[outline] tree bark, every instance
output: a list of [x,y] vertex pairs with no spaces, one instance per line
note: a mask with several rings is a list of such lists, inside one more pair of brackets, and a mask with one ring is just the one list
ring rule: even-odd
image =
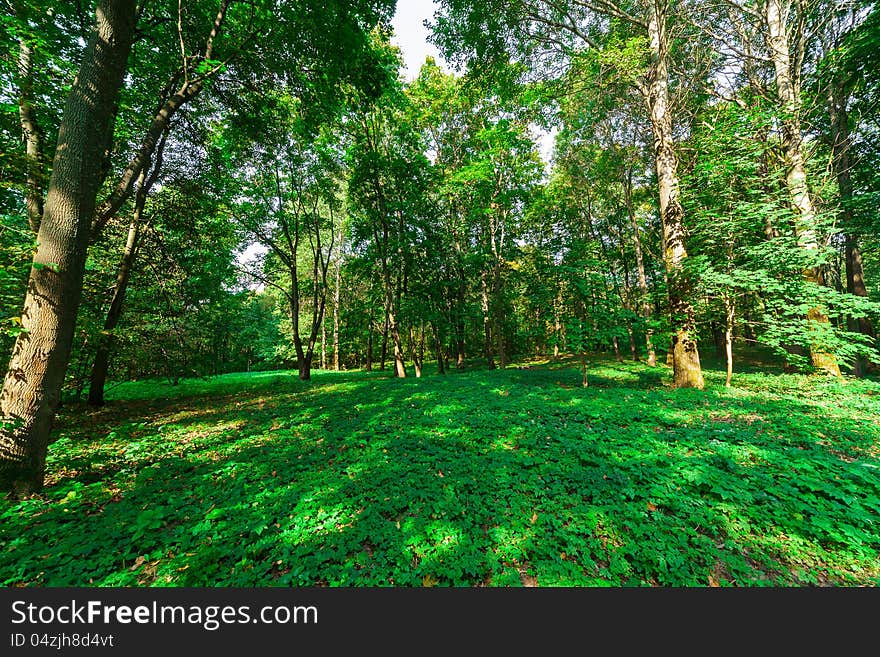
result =
[[25,158],[26,187],[25,194],[27,219],[32,230],[38,233],[43,212],[43,170],[42,136],[37,122],[33,105],[33,71],[32,50],[23,37],[19,43],[19,107],[20,123],[26,149]]
[[[114,216],[130,196],[134,183],[152,156],[162,136],[169,128],[172,119],[182,107],[196,97],[202,90],[208,75],[195,79],[186,78],[178,90],[171,95],[171,86],[167,91],[161,105],[143,138],[140,147],[126,167],[110,195],[98,208],[91,225],[92,239],[96,237],[110,218]],[[221,0],[204,47],[204,62],[212,58],[214,44],[225,22],[227,11],[232,0]]]
[[111,301],[91,372],[88,402],[91,406],[101,407],[104,403],[104,389],[109,367],[113,338],[112,334],[120,320],[127,288],[136,255],[142,216],[146,195],[144,176],[142,172],[134,211],[117,276]]
[[[839,213],[839,222],[845,234],[845,264],[847,293],[867,299],[868,294],[866,286],[858,237],[854,230],[854,218],[851,204],[853,199],[853,184],[851,176],[852,162],[850,151],[851,141],[849,131],[849,120],[846,104],[846,98],[842,86],[838,80],[833,80],[829,86],[828,105],[832,131],[833,168],[838,185],[840,206]],[[874,331],[869,319],[865,317],[849,317],[847,321],[849,330],[874,337]],[[867,363],[863,355],[858,355],[853,364],[853,374],[858,377],[864,376]]]
[[133,39],[136,16],[136,0],[101,0],[96,10],[96,26],[88,42],[80,68],[67,100],[59,133],[54,162],[22,314],[24,332],[18,336],[0,397],[4,425],[0,434],[0,485],[14,494],[25,494],[40,490],[43,483],[47,446],[69,359],[78,308],[80,303],[86,258],[97,193],[102,181],[102,164],[111,132],[109,126],[125,71]]
[[487,361],[487,365],[489,369],[495,369],[495,364],[493,356],[493,341],[490,312],[489,314],[490,305],[488,289],[485,272],[481,272],[481,307],[483,315],[484,337],[484,354]]
[[[782,139],[783,153],[786,166],[786,184],[792,207],[796,214],[796,234],[799,246],[809,252],[816,252],[819,248],[819,240],[816,232],[815,211],[808,184],[803,147],[800,113],[798,78],[792,76],[792,63],[788,32],[788,20],[791,9],[791,0],[767,0],[764,5],[764,18],[767,28],[767,39],[774,68],[778,103],[783,113],[782,128]],[[839,377],[841,373],[835,356],[815,344],[811,349],[812,366]],[[816,307],[808,311],[808,320],[823,324],[830,323],[822,307]],[[807,281],[816,285],[822,285],[821,272],[818,267],[810,267],[802,273]]]
[[333,368],[336,372],[340,370],[339,337],[339,323],[340,301],[341,261],[337,261],[335,275],[335,283],[333,299]]
[[636,258],[639,291],[641,298],[641,306],[642,316],[645,322],[645,340],[648,366],[654,367],[657,363],[655,350],[652,339],[654,333],[650,327],[653,310],[650,300],[643,253],[639,228],[632,200],[632,181],[628,174],[624,185],[625,201],[632,228],[634,250]]
[[688,254],[684,242],[684,211],[679,198],[679,182],[677,172],[677,161],[672,133],[672,120],[669,104],[667,11],[669,7],[663,2],[653,3],[648,23],[648,28],[652,62],[647,89],[647,102],[650,113],[653,136],[655,164],[659,190],[659,203],[664,235],[664,258],[669,280],[669,293],[671,324],[673,329],[672,348],[675,387],[704,388],[704,383],[696,340],[694,339],[695,317],[693,308],[688,299],[690,285],[684,271],[683,263]]
[[615,358],[617,362],[623,362],[623,357],[620,348],[619,343],[619,339],[617,335],[612,336],[612,343],[615,354]]
[[434,340],[435,350],[438,366],[438,371],[441,375],[446,373],[446,368],[444,364],[443,343],[439,330],[434,322],[431,322],[432,335]]
[[731,387],[733,368],[733,351],[732,347],[733,341],[733,332],[735,316],[735,304],[732,298],[725,296],[724,300],[725,306],[725,350],[727,370],[726,377],[726,387]]
[[381,350],[380,359],[380,370],[384,371],[387,358],[387,351],[389,327],[388,315],[386,308],[385,321],[383,329]]

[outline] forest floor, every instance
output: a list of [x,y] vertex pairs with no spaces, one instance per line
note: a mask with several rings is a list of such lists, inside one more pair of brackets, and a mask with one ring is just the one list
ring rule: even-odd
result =
[[706,391],[670,389],[668,368],[603,361],[591,364],[589,388],[582,388],[576,365],[547,363],[498,371],[478,369],[397,380],[382,372],[315,372],[313,382],[298,382],[295,372],[261,372],[182,381],[178,387],[151,381],[114,387],[104,410],[64,407],[51,445],[45,494],[22,501],[0,500],[0,584],[7,586],[657,586],[879,586],[880,575],[880,382],[783,374],[737,373],[732,388],[724,388],[721,370],[708,369]]

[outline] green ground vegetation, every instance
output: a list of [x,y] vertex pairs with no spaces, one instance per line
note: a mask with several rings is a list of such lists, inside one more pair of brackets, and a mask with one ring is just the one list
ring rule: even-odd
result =
[[0,502],[0,583],[7,586],[847,586],[880,585],[880,385],[876,381],[751,372],[737,375],[734,387],[724,388],[721,369],[707,369],[707,390],[673,390],[669,385],[670,370],[633,363],[591,362],[587,389],[576,363],[543,363],[492,371],[477,369],[398,380],[383,372],[316,372],[312,382],[298,382],[295,372],[263,372],[184,380],[176,387],[160,382],[130,382],[110,389],[104,410],[66,407],[59,418],[43,495]]

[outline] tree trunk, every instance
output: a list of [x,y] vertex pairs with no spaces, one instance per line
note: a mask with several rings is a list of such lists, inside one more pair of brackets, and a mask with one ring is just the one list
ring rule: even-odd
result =
[[[99,207],[91,225],[92,236],[99,234],[105,224],[122,206],[129,197],[134,183],[143,168],[152,156],[162,135],[169,130],[172,119],[183,106],[195,98],[204,87],[206,76],[195,80],[189,79],[174,93],[169,97],[167,93],[163,96],[164,102],[154,117],[137,151],[125,169],[109,197]],[[210,31],[204,45],[204,61],[211,60],[215,42],[220,33],[226,18],[226,14],[232,0],[221,0]]]
[[369,326],[368,332],[367,347],[365,369],[368,373],[372,371],[373,353],[373,336],[372,325]]
[[91,372],[88,401],[89,405],[99,407],[104,404],[104,389],[109,367],[110,357],[113,346],[113,332],[120,320],[128,283],[135,259],[144,204],[146,200],[145,177],[142,170],[139,185],[139,190],[133,215],[119,268],[111,302],[105,321],[104,327]]
[[560,344],[562,337],[562,333],[561,310],[563,302],[562,293],[562,286],[560,285],[558,290],[558,294],[554,300],[553,306],[554,314],[554,343],[553,358],[558,359],[560,355]]
[[383,330],[380,361],[380,370],[384,371],[387,358],[388,333],[389,329],[388,315],[386,310],[384,329]]
[[341,264],[338,260],[336,265],[334,295],[333,298],[333,367],[335,371],[340,371],[339,341],[339,322],[340,300]]
[[487,361],[487,365],[489,369],[495,369],[495,364],[493,356],[493,340],[491,323],[491,319],[489,311],[490,307],[488,289],[485,272],[481,272],[481,307],[483,315],[484,337],[484,355]]
[[704,388],[704,383],[696,340],[693,336],[695,329],[694,310],[688,299],[690,285],[684,271],[683,262],[687,255],[684,239],[684,213],[679,196],[679,182],[677,174],[677,162],[672,133],[672,119],[669,106],[668,73],[668,37],[666,29],[666,16],[660,5],[656,4],[649,17],[649,37],[652,60],[647,97],[653,135],[655,162],[659,191],[659,203],[664,235],[664,258],[669,280],[669,299],[673,332],[672,349],[675,387]]
[[726,381],[726,387],[731,387],[733,368],[733,349],[732,349],[735,314],[735,307],[734,300],[729,297],[725,296],[724,300],[726,313],[725,332],[725,349],[727,370]]
[[[845,95],[841,83],[834,79],[829,86],[828,103],[832,132],[833,168],[838,185],[840,205],[839,222],[845,234],[845,253],[846,287],[848,294],[866,298],[868,294],[865,282],[861,255],[857,236],[854,232],[854,218],[851,204],[853,197],[853,184],[851,176],[852,161],[849,150],[851,145]],[[847,323],[849,330],[873,337],[874,333],[870,320],[865,317],[848,317]],[[853,364],[853,374],[858,377],[864,376],[866,364],[864,356],[858,355]]]
[[34,232],[38,233],[43,211],[43,171],[42,136],[35,116],[33,104],[33,70],[32,51],[23,37],[19,43],[19,104],[20,124],[26,148],[25,159],[26,185],[25,197],[27,218],[30,226]]
[[619,344],[619,339],[616,335],[612,337],[612,342],[616,360],[618,362],[623,362],[623,358],[621,352]]
[[326,318],[322,318],[321,325],[321,364],[320,364],[322,371],[327,369],[326,337],[326,324],[324,320]]
[[647,359],[648,365],[652,367],[657,365],[656,354],[652,340],[653,332],[650,325],[653,310],[650,300],[639,228],[631,197],[631,182],[628,178],[625,187],[625,199],[633,233],[633,244],[636,258],[639,292],[640,291],[642,316],[645,322],[645,336]]
[[311,369],[313,354],[310,349],[309,351],[305,352],[298,362],[299,379],[303,381],[311,381]]
[[434,340],[436,356],[438,364],[438,371],[441,375],[446,373],[446,369],[444,365],[443,344],[438,328],[434,322],[431,322],[432,333]]
[[410,355],[414,365],[415,374],[416,378],[421,378],[422,372],[422,367],[423,347],[421,346],[423,343],[423,328],[422,330],[422,338],[416,338],[415,332],[411,323],[408,330],[409,334]]
[[81,294],[91,223],[95,212],[96,196],[101,184],[102,165],[111,133],[109,126],[125,71],[134,33],[136,0],[101,0],[96,11],[96,24],[68,98],[59,132],[54,162],[22,314],[24,331],[17,338],[0,398],[4,426],[0,435],[0,486],[16,494],[25,494],[40,490],[43,483],[47,446],[67,367]]
[[627,333],[631,354],[632,360],[635,362],[639,362],[640,358],[638,352],[635,340],[634,333],[631,322],[627,319],[626,324]]
[[399,378],[406,378],[406,373],[405,362],[403,356],[403,350],[399,327],[393,312],[389,309],[388,315],[389,321],[389,330],[391,335],[392,341],[395,370],[395,376]]
[[[810,252],[816,252],[819,248],[814,205],[810,195],[804,158],[800,114],[799,90],[797,86],[797,77],[792,78],[792,65],[788,37],[788,18],[791,8],[791,0],[767,0],[764,5],[764,18],[768,31],[767,36],[774,68],[778,102],[783,113],[782,130],[783,155],[786,166],[786,184],[792,207],[796,214],[796,234],[800,247]],[[835,355],[822,350],[821,346],[815,345],[811,349],[811,359],[814,366],[836,376],[842,376]],[[816,307],[808,311],[807,320],[827,325],[829,321],[822,308]],[[818,267],[810,267],[803,274],[806,280],[816,285],[822,285],[821,272]]]

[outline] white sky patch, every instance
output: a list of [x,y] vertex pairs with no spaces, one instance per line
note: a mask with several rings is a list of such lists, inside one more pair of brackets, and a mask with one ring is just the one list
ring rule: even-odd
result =
[[398,0],[396,12],[391,24],[395,32],[391,42],[401,48],[404,61],[404,74],[407,81],[415,80],[427,56],[435,57],[436,63],[446,71],[450,70],[437,49],[433,44],[428,43],[429,30],[424,24],[424,20],[431,20],[437,8],[436,3],[432,0]]
[[258,292],[262,291],[265,287],[263,283],[248,276],[243,272],[250,271],[260,271],[259,261],[268,253],[268,248],[261,244],[256,242],[250,242],[244,250],[237,254],[235,263],[240,272],[241,277],[245,279],[244,284],[250,289]]
[[[451,72],[451,68],[443,59],[435,46],[427,41],[430,31],[423,23],[427,20],[432,20],[438,4],[432,0],[398,0],[396,13],[392,21],[394,33],[391,41],[401,49],[404,62],[404,77],[408,82],[416,78],[427,56],[432,56],[440,67],[447,72]],[[547,132],[534,126],[532,132],[538,146],[540,154],[548,169],[551,162],[557,129]]]

